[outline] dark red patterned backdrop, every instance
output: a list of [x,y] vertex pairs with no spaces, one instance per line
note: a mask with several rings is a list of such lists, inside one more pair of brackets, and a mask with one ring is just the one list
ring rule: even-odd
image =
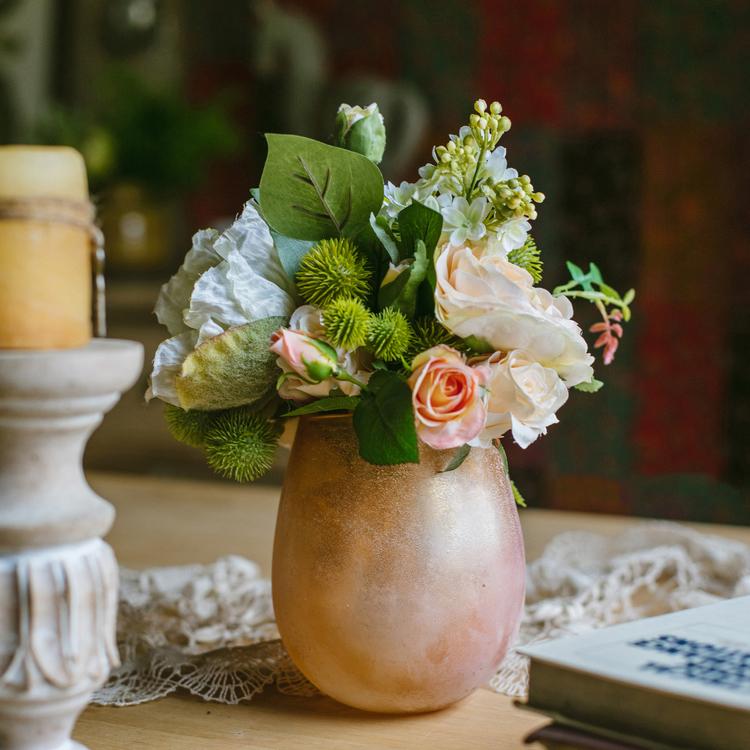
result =
[[[501,100],[515,126],[506,139],[511,163],[534,177],[534,184],[548,195],[535,230],[547,258],[546,286],[562,281],[564,260],[594,260],[608,270],[615,286],[638,288],[634,319],[598,397],[575,394],[548,437],[524,452],[510,448],[518,480],[534,505],[749,523],[750,458],[745,444],[750,422],[750,319],[747,280],[750,269],[746,202],[750,148],[747,144],[750,55],[750,4],[741,0],[533,0],[523,3],[500,0],[382,0],[378,3],[337,0],[286,1],[278,6],[291,17],[314,23],[328,53],[326,80],[336,82],[356,75],[409,83],[428,101],[429,124],[414,162],[389,179],[408,179],[430,151],[464,120],[476,96]],[[243,1],[229,23],[221,24],[215,4],[191,2],[190,77],[197,100],[231,81],[240,87],[237,115],[248,137],[245,158],[223,168],[193,203],[196,223],[220,211],[232,212],[258,177],[264,151],[260,132],[278,127],[283,60],[277,78],[263,79],[248,61],[247,40],[260,23]]]

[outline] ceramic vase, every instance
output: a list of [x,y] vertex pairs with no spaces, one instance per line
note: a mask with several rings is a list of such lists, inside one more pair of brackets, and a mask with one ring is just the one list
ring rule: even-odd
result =
[[443,472],[454,452],[420,447],[420,463],[377,467],[360,459],[350,416],[322,416],[301,418],[285,479],[276,530],[273,565],[273,598],[278,626],[287,650],[300,670],[323,692],[345,704],[370,711],[400,713],[436,710],[461,700],[489,679],[516,636],[523,605],[525,574],[523,543],[518,516],[502,458],[495,449],[475,449],[455,471]]

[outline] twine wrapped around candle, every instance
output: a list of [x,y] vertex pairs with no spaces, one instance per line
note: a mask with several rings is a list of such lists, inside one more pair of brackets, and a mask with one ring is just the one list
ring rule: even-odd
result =
[[50,197],[30,197],[26,198],[0,198],[0,220],[14,220],[31,221],[50,224],[63,224],[82,229],[89,234],[92,253],[92,265],[93,269],[95,330],[98,337],[106,337],[106,291],[104,275],[105,257],[104,236],[101,230],[95,223],[96,210],[92,202]]

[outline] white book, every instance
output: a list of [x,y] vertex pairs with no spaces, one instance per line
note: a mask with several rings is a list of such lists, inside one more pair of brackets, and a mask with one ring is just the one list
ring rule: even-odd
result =
[[643,747],[670,747],[706,750],[750,750],[750,595],[692,609],[624,624],[518,649],[531,658],[528,707],[554,717],[557,721],[610,732],[613,737],[643,738]]

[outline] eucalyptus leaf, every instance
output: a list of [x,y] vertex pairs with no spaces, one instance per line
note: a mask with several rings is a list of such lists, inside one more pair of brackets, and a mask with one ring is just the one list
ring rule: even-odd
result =
[[270,338],[273,332],[288,322],[285,317],[269,317],[230,329],[223,333],[207,340],[188,355],[174,384],[182,409],[216,410],[252,404],[264,398],[273,387],[277,374],[276,355],[269,351]]
[[468,456],[471,450],[471,446],[465,444],[456,449],[451,459],[444,469],[439,472],[444,473],[453,471],[461,466]]
[[337,236],[355,237],[369,221],[370,214],[379,211],[383,201],[383,178],[377,166],[367,158],[357,153],[318,142],[301,136],[273,134],[267,134],[268,155],[260,182],[261,204],[264,217],[273,229],[279,233],[295,239],[316,241]]
[[270,232],[279,255],[279,258],[286,274],[293,282],[298,271],[301,260],[314,245],[313,241],[300,240],[285,236],[280,234],[271,228]]
[[311,414],[335,411],[351,411],[355,409],[359,402],[359,397],[345,396],[334,396],[317,400],[291,411],[284,415],[286,417],[296,417]]
[[358,439],[360,456],[371,464],[380,465],[389,465],[419,462],[419,453],[411,397],[411,390],[405,381],[396,373],[391,371],[379,370],[371,376],[367,389],[363,391],[360,402],[354,412],[353,423]]

